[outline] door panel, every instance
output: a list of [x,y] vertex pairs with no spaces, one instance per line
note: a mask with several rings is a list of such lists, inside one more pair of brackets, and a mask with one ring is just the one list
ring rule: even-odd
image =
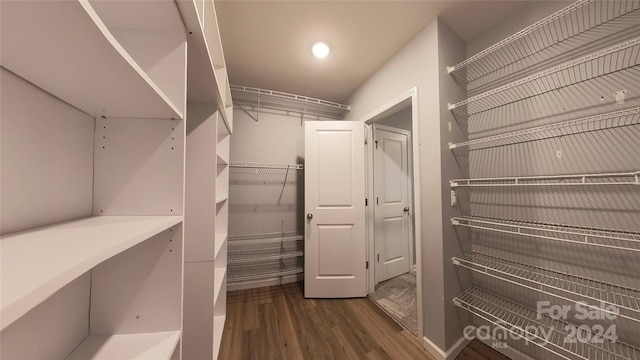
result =
[[376,283],[401,275],[410,271],[410,215],[405,209],[409,204],[408,138],[408,134],[382,129],[374,125],[374,135],[376,146],[374,150],[374,191],[376,199],[376,205],[374,210],[375,224],[374,231],[376,258]]
[[305,211],[308,215],[305,222],[305,297],[324,298],[361,297],[366,296],[366,256],[365,225],[364,126],[360,122],[337,121],[306,121],[305,126]]

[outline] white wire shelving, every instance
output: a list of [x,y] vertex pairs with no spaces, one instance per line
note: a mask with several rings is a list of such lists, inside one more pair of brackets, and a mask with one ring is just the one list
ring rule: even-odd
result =
[[[514,338],[526,338],[529,342],[564,359],[571,360],[579,359],[588,360],[640,360],[640,349],[618,341],[614,341],[596,332],[592,332],[583,328],[575,334],[571,331],[572,327],[570,323],[540,314],[536,311],[476,287],[473,287],[453,299],[455,305],[494,325],[512,334]],[[586,341],[575,337],[578,333],[584,338],[592,341]]]
[[304,262],[299,258],[294,258],[292,259],[281,259],[269,263],[253,264],[246,264],[242,266],[229,267],[228,274],[228,280],[230,284],[249,281],[270,279],[275,278],[281,278],[287,276],[304,273]]
[[279,164],[257,163],[232,161],[230,164],[230,184],[235,185],[295,185],[303,174],[303,164]]
[[493,147],[504,146],[514,144],[582,133],[640,124],[640,107],[637,107],[628,109],[566,121],[507,133],[458,143],[449,143],[449,148],[453,150],[459,148],[466,147],[470,150],[475,150]]
[[[640,322],[640,290],[634,289],[553,270],[521,263],[475,252],[455,257],[452,260],[454,265],[460,266],[476,272],[571,302],[579,302],[570,295],[576,295],[582,298],[598,302],[598,305],[584,304],[584,306],[631,320]],[[614,306],[617,311],[611,311],[609,305]],[[627,315],[629,311],[633,315]]]
[[579,0],[523,29],[501,41],[485,49],[454,66],[448,66],[447,70],[450,74],[464,70],[468,83],[473,81],[546,49],[553,47],[566,40],[635,11],[640,8],[640,1],[619,0],[611,1]]
[[292,242],[304,240],[304,236],[296,233],[297,232],[274,232],[268,233],[242,235],[228,235],[229,246],[247,246],[259,244],[279,244],[285,242]]
[[244,86],[230,85],[233,100],[235,105],[248,105],[259,109],[264,108],[293,111],[298,113],[315,115],[339,119],[343,119],[350,110],[350,106],[334,102],[293,94]]
[[522,186],[573,186],[606,185],[640,185],[640,171],[635,172],[615,173],[581,174],[571,175],[541,176],[504,177],[457,179],[450,180],[450,187],[454,189],[460,187],[499,187]]
[[636,38],[583,57],[568,62],[537,73],[527,77],[485,92],[448,106],[449,110],[466,109],[465,114],[469,116],[478,113],[519,101],[588,80],[640,65],[640,38]]
[[452,225],[506,234],[550,240],[606,248],[630,251],[636,252],[640,252],[640,233],[636,232],[582,227],[567,225],[532,222],[480,217],[454,217],[451,219]]
[[303,245],[300,241],[285,241],[277,243],[258,243],[240,245],[236,242],[230,246],[231,251],[228,256],[228,260],[229,264],[235,264],[252,263],[264,261],[276,260],[290,258],[300,257],[304,256]]

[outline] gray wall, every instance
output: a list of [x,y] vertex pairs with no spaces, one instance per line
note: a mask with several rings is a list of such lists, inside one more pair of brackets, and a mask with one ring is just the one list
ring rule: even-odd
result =
[[405,108],[396,112],[381,120],[376,122],[378,124],[384,125],[405,130],[412,131],[412,110],[411,105]]
[[[446,66],[459,62],[465,57],[465,44],[440,21],[438,20],[431,23],[356,91],[347,102],[353,108],[346,119],[360,121],[366,116],[414,87],[418,88],[419,125],[420,147],[421,195],[422,219],[416,220],[422,223],[422,256],[423,296],[424,336],[444,352],[461,337],[462,329],[470,320],[466,314],[456,313],[451,299],[470,284],[469,274],[457,274],[451,265],[451,256],[470,246],[464,238],[457,239],[448,219],[459,209],[452,209],[449,204],[448,180],[453,177],[459,177],[466,172],[466,164],[453,157],[447,146],[448,142],[462,138],[465,131],[455,123],[447,109],[447,103],[462,99],[466,95],[446,73]],[[452,122],[452,133],[448,129],[448,122]]]

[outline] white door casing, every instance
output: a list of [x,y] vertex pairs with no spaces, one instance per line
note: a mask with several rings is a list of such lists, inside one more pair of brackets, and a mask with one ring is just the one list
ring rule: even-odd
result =
[[374,213],[375,223],[374,228],[376,263],[376,283],[401,275],[410,271],[411,259],[410,242],[412,237],[411,232],[410,202],[408,156],[408,142],[409,134],[405,131],[374,124],[374,190],[375,202]]
[[366,272],[365,205],[365,161],[364,126],[361,122],[339,121],[306,121],[305,129],[305,298],[330,298],[363,297],[367,295]]

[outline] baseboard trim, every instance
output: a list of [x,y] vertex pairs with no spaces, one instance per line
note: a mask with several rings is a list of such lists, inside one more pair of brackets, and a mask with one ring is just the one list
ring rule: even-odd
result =
[[446,352],[441,349],[432,342],[426,337],[423,337],[423,345],[428,352],[437,360],[454,360],[471,341],[461,336]]

